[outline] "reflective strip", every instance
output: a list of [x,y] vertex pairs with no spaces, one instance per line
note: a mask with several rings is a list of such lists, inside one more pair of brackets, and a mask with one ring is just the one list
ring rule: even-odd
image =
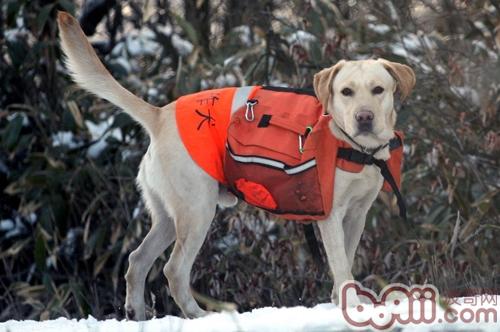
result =
[[314,159],[308,161],[300,165],[291,168],[287,168],[286,164],[275,160],[260,157],[252,156],[241,156],[233,154],[229,148],[227,151],[233,159],[239,162],[244,163],[252,163],[264,165],[269,166],[283,170],[286,174],[292,175],[296,174],[316,166],[316,160]]
[[231,109],[231,114],[238,110],[241,107],[245,105],[248,99],[248,97],[254,87],[255,86],[247,86],[243,87],[237,88],[235,94],[234,93]]
[[316,164],[316,160],[314,159],[311,160],[301,165],[289,169],[285,169],[285,172],[290,175],[296,174],[306,170],[315,166]]
[[277,168],[283,169],[285,168],[285,164],[280,162],[260,157],[248,156],[239,156],[235,155],[230,152],[229,152],[232,158],[235,160],[239,162],[246,163],[254,163],[261,164],[274,167]]

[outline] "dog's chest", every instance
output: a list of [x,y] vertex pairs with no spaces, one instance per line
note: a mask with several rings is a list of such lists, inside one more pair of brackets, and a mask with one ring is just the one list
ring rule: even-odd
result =
[[349,172],[339,168],[337,168],[335,178],[334,196],[339,200],[351,200],[355,201],[364,199],[368,196],[374,196],[381,190],[384,180],[378,168],[374,166],[366,166],[358,173]]

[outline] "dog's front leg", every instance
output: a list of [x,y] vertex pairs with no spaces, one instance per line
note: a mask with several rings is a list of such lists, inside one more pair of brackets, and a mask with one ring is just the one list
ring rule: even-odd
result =
[[375,200],[379,192],[378,188],[382,185],[380,180],[371,190],[368,188],[360,188],[366,193],[358,199],[357,202],[353,202],[348,209],[344,218],[345,250],[352,270],[355,254],[365,227],[367,213]]
[[345,248],[348,259],[351,269],[352,269],[355,256],[357,248],[359,244],[365,226],[368,207],[357,205],[355,205],[354,208],[350,209],[347,213],[344,219]]
[[[337,294],[340,294],[340,286],[345,282],[353,279],[351,272],[351,266],[345,250],[345,238],[343,226],[343,222],[346,212],[346,207],[338,207],[327,220],[318,222],[318,224],[325,249],[330,269],[333,275],[334,285],[332,292],[332,301],[336,302]],[[354,306],[360,303],[357,296],[349,296],[346,300],[347,306]]]

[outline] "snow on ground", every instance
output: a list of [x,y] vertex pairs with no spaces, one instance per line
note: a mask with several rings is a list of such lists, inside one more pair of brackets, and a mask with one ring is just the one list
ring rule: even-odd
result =
[[[243,313],[227,312],[211,314],[205,317],[196,319],[183,319],[178,317],[168,316],[143,322],[109,320],[99,321],[92,317],[80,320],[61,318],[55,320],[39,322],[33,321],[8,321],[0,324],[0,332],[23,332],[27,331],[48,332],[74,331],[81,332],[128,332],[193,331],[197,332],[206,331],[256,331],[260,332],[269,331],[285,332],[294,331],[340,331],[351,330],[347,324],[341,309],[333,304],[321,304],[311,308],[300,307],[286,308],[275,308],[271,307],[256,309],[250,312]],[[435,312],[434,323],[400,324],[397,319],[393,326],[399,331],[458,331],[462,330],[487,331],[500,331],[500,323],[497,316],[500,311],[500,295],[493,295],[486,299],[482,296],[457,299],[448,307],[453,309],[456,315],[444,319],[444,309],[438,306],[437,310],[432,310],[433,306],[423,305],[425,318],[432,318],[432,313]],[[408,300],[404,300],[397,307],[393,304],[375,307],[366,305],[364,310],[359,310],[355,308],[349,310],[350,319],[360,322],[366,322],[370,319],[377,324],[382,322],[376,318],[389,313],[394,317],[407,318],[409,310],[401,310],[410,308]],[[490,309],[489,322],[485,320],[485,312]],[[418,320],[418,313],[412,317]],[[413,312],[418,312],[415,305]]]

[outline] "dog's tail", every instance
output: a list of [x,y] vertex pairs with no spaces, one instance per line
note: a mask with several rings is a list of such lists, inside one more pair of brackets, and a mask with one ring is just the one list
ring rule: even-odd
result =
[[58,12],[58,21],[60,41],[61,46],[66,56],[66,64],[71,73],[72,79],[83,88],[91,92],[100,97],[105,99],[118,106],[130,115],[146,129],[150,135],[154,134],[156,126],[158,122],[159,108],[149,104],[133,94],[122,86],[115,80],[104,66],[97,56],[93,48],[88,41],[77,20],[72,16],[65,12]]

